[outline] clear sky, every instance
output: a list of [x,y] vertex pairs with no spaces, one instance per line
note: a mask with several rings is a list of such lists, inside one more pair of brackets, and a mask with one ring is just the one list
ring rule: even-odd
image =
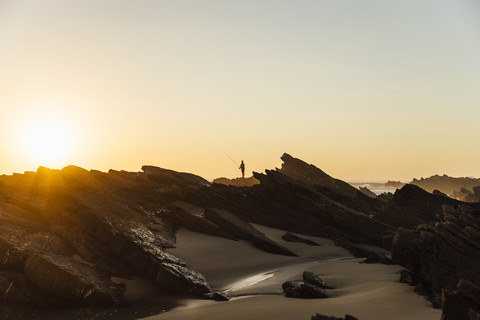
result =
[[137,171],[146,164],[195,173],[207,178],[239,176],[240,172],[224,152],[237,161],[245,160],[248,173],[280,166],[283,151],[302,159],[341,179],[409,179],[444,173],[455,176],[480,176],[480,2],[476,0],[401,0],[230,1],[60,0],[0,0],[0,173],[24,172],[45,165],[56,168],[71,164],[105,171],[110,168]]

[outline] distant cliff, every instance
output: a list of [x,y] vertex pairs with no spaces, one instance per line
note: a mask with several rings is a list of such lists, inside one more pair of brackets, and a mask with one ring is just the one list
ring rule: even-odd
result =
[[[460,177],[452,177],[445,175],[436,175],[426,178],[414,179],[409,183],[416,185],[429,192],[433,192],[434,190],[438,190],[446,194],[451,197],[457,197],[461,200],[465,200],[465,196],[457,195],[463,189],[467,190],[473,193],[473,188],[480,185],[480,179],[476,178]],[[467,193],[466,191],[462,193]]]

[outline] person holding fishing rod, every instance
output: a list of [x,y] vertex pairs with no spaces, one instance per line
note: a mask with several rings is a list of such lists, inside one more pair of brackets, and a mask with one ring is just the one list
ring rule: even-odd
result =
[[245,170],[245,165],[243,160],[242,160],[240,165],[237,165],[239,164],[224,151],[224,153],[236,166],[240,166],[238,168],[240,169],[242,174],[242,178],[244,178]]
[[242,174],[242,178],[244,178],[245,170],[245,165],[243,160],[242,160],[240,165],[239,168],[240,169]]

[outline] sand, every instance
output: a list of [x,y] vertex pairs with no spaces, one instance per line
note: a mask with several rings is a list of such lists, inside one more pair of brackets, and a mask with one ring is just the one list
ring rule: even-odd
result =
[[[354,258],[348,251],[336,246],[330,240],[316,237],[306,237],[322,245],[320,247],[297,243],[284,242],[280,237],[285,231],[255,225],[255,227],[266,234],[271,239],[280,243],[299,255],[299,257],[289,257],[266,253],[243,241],[233,241],[181,229],[178,233],[176,248],[168,251],[179,257],[196,270],[204,274],[211,283],[215,290],[226,292],[232,299],[226,302],[190,299],[179,299],[180,306],[164,313],[143,319],[155,320],[196,319],[220,320],[227,319],[277,319],[284,320],[301,319],[310,320],[311,316],[317,313],[341,317],[348,313],[362,320],[389,319],[400,319],[423,320],[440,319],[441,310],[431,308],[431,303],[421,296],[414,293],[412,287],[398,282],[400,265],[366,264],[359,263],[362,259]],[[336,289],[326,291],[330,298],[324,299],[296,299],[284,297],[280,284],[288,280],[301,280],[303,271],[310,271],[320,275],[327,283]]]

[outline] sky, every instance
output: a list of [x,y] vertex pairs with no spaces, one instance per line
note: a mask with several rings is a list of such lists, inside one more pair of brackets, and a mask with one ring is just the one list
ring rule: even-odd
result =
[[35,170],[41,165],[57,168],[72,164],[88,169],[140,171],[143,164],[198,174],[208,179],[240,176],[240,171],[234,162],[245,160],[247,175],[280,166],[283,152],[313,164],[335,177],[346,180],[408,180],[438,174],[480,177],[480,129],[480,3],[476,0],[298,0],[187,1],[107,0],[0,0],[0,175]]

